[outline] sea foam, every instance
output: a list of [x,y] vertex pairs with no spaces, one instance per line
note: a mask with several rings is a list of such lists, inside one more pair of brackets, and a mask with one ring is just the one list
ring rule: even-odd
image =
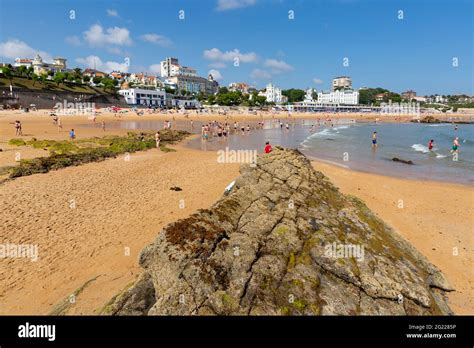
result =
[[411,147],[416,151],[424,153],[428,153],[429,151],[428,147],[424,146],[426,145],[418,144],[413,144]]

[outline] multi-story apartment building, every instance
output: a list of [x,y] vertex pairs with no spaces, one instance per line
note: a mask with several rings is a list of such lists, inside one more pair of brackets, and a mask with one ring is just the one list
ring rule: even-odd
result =
[[318,92],[318,103],[323,104],[340,104],[357,105],[359,102],[359,92],[352,90],[335,90],[337,91],[323,92]]
[[334,78],[332,81],[332,91],[335,91],[341,89],[352,89],[352,81],[350,77],[348,76],[341,76]]
[[212,75],[210,74],[207,79],[198,76],[182,75],[178,75],[170,77],[166,80],[175,85],[178,91],[185,91],[193,93],[198,93],[200,92],[208,94],[215,94],[218,90],[219,85],[214,79]]
[[170,77],[182,75],[187,76],[197,76],[197,71],[193,68],[180,65],[177,58],[168,57],[160,63],[161,77]]

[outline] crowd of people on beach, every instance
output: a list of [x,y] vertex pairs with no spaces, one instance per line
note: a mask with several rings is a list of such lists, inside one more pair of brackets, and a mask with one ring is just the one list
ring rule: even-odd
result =
[[[237,120],[231,121],[232,117],[226,110],[216,109],[206,110],[207,113],[213,113],[226,117],[223,121],[212,120],[201,125],[201,137],[202,141],[208,141],[214,138],[221,139],[226,139],[231,135],[249,135],[252,129],[265,129],[265,122],[270,123],[269,127],[288,131],[295,126],[295,120],[289,112],[286,119],[276,118],[279,114],[278,112],[254,112],[262,118],[256,123],[245,123]],[[309,132],[313,133],[318,128],[322,126],[327,127],[332,127],[340,121],[336,118],[327,117],[325,118],[317,118],[313,124],[309,127]],[[204,112],[198,109],[190,111],[186,110],[163,110],[154,108],[147,111],[150,113],[167,113],[173,115],[172,119],[175,121],[175,114],[184,114],[185,118],[189,118],[189,114],[193,112],[197,115]],[[53,123],[57,128],[57,132],[62,132],[63,126],[61,118],[53,111],[50,114]],[[459,137],[456,136],[453,140],[450,153],[455,154],[459,153],[460,144]],[[23,136],[22,122],[17,119],[14,123],[16,136]],[[377,131],[373,131],[371,138],[372,148],[375,149],[378,147],[378,135]],[[430,139],[427,145],[428,151],[433,152],[436,146],[434,139]],[[172,122],[169,120],[163,121],[163,129],[172,129]],[[74,129],[69,130],[69,138],[72,140],[76,138],[76,133]],[[155,135],[156,147],[159,148],[160,138],[158,131]],[[103,119],[100,124],[102,131],[106,132],[106,124]],[[263,115],[266,113],[272,115],[272,119],[268,119],[264,120]],[[114,115],[121,111],[120,108],[113,108]],[[191,118],[190,123],[191,129],[194,129],[194,120]],[[97,122],[95,113],[91,118],[93,123]],[[458,131],[458,125],[454,125],[454,130]],[[137,114],[144,111],[134,110]],[[350,122],[355,123],[356,119],[351,119]],[[267,145],[272,146],[266,143],[265,150],[267,153]]]

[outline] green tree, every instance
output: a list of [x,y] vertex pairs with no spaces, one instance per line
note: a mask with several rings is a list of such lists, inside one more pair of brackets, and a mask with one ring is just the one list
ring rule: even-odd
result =
[[28,70],[26,66],[22,65],[18,67],[17,70],[20,75],[21,76],[22,76],[26,75],[27,71]]
[[282,95],[286,96],[288,98],[288,102],[292,103],[297,102],[303,101],[303,100],[305,96],[305,91],[300,89],[287,89],[289,90],[284,90],[282,91]]
[[34,73],[34,69],[31,65],[30,67],[28,67],[26,72],[27,76],[29,79],[32,78],[32,77]]
[[201,102],[207,99],[206,96],[207,95],[203,92],[201,91],[197,94],[196,99]]
[[264,96],[259,96],[256,92],[252,97],[253,104],[256,106],[263,106],[267,104],[266,97]]
[[11,86],[12,84],[12,80],[13,76],[12,69],[9,67],[2,67],[1,69],[4,77],[9,80],[10,84]]
[[93,82],[94,84],[98,84],[102,81],[102,77],[96,76],[93,77]]
[[239,105],[242,103],[243,99],[242,93],[240,91],[236,91],[228,92],[227,88],[223,87],[218,93],[216,98],[217,104],[227,106],[234,106]]
[[82,77],[82,80],[86,83],[88,83],[90,80],[90,76],[86,75]]
[[115,91],[115,87],[117,84],[119,82],[114,79],[107,78],[103,78],[101,81],[104,86],[104,90],[105,90]]
[[57,72],[54,76],[54,79],[53,79],[57,84],[58,86],[65,81],[66,77],[66,75],[65,74],[61,72]]
[[[376,103],[376,95],[378,94],[387,93],[387,94],[391,93],[391,92],[385,89],[379,87],[377,88],[366,88],[359,90],[359,102],[360,104],[369,105]],[[387,96],[388,95],[384,96],[384,101]],[[388,102],[388,97],[387,100]]]
[[41,83],[44,84],[45,84],[47,80],[48,74],[44,73],[42,73],[39,77]]
[[39,76],[34,73],[33,73],[31,77],[33,82],[33,85],[34,87],[37,80],[38,82]]
[[209,95],[208,99],[208,103],[212,105],[213,104],[215,104],[216,100],[216,96],[212,94],[210,95]]

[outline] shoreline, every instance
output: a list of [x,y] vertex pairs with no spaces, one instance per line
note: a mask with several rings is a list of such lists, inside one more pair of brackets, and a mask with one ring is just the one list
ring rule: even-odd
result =
[[454,185],[467,188],[472,189],[474,188],[474,180],[472,185],[466,183],[454,181],[444,180],[433,178],[426,179],[424,178],[410,178],[402,175],[388,174],[383,174],[375,172],[367,171],[360,169],[352,168],[348,166],[322,158],[311,156],[304,154],[312,162],[317,162],[322,163],[342,169],[362,174],[373,175],[395,179],[407,180],[412,181],[429,182],[435,184],[441,184]]

